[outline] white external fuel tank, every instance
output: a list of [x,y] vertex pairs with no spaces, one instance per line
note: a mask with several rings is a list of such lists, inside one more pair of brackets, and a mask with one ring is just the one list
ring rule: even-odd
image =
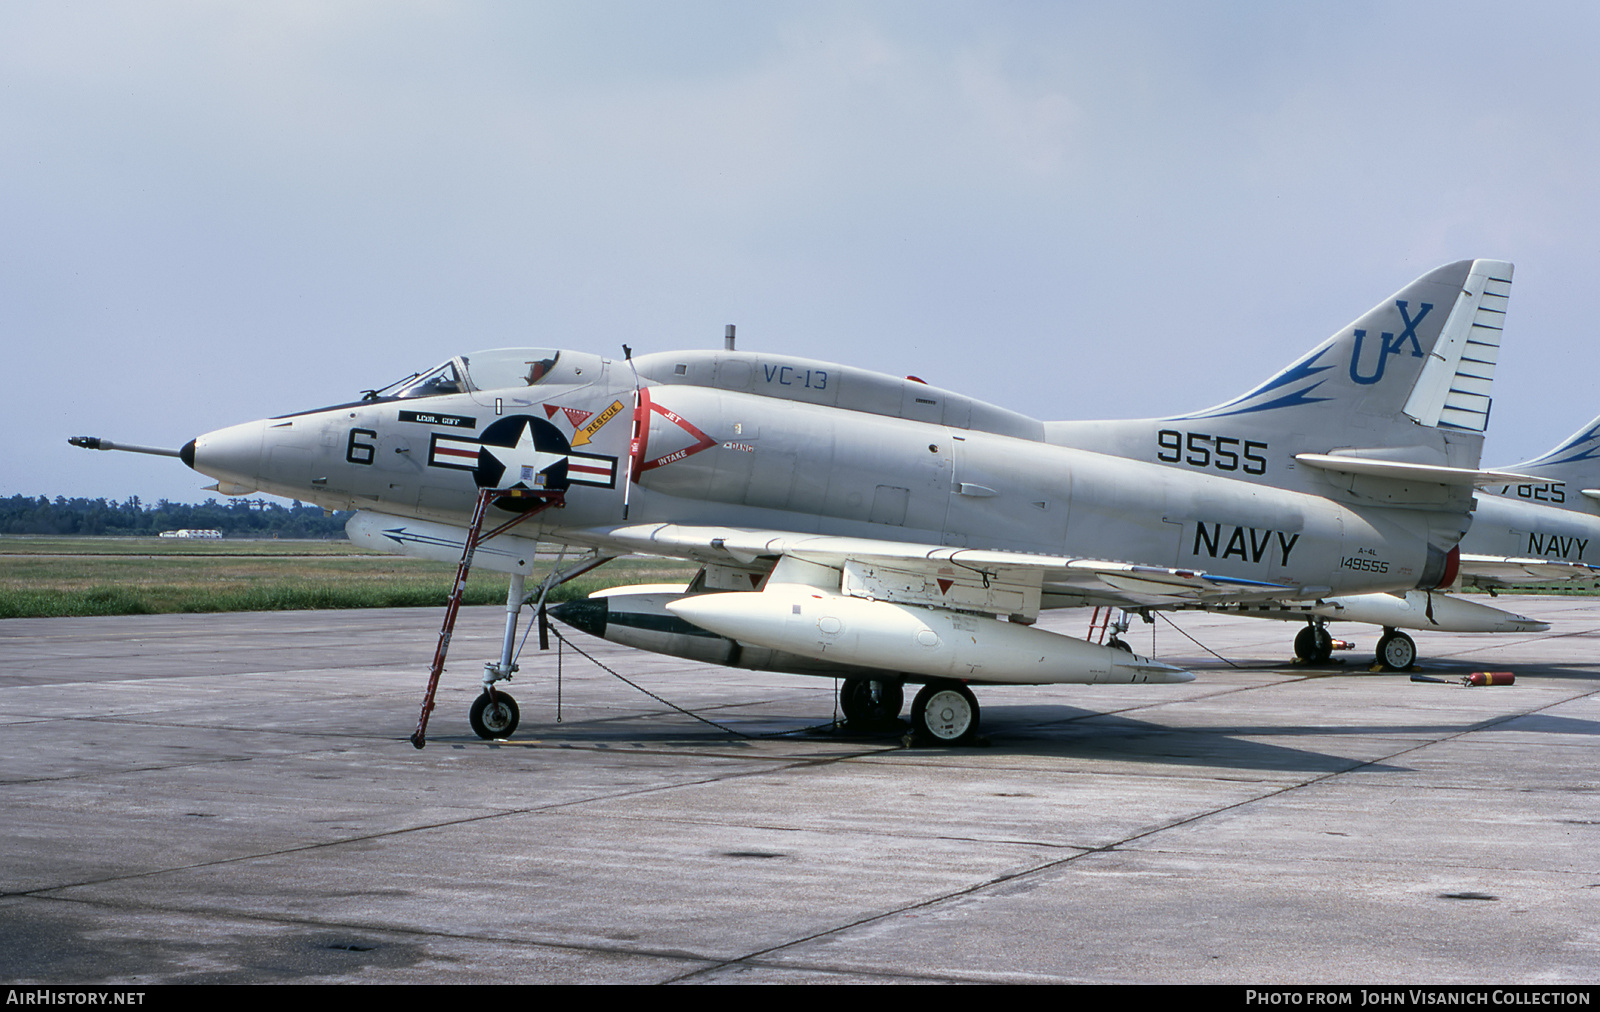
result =
[[1014,684],[1088,683],[1164,683],[1192,681],[1192,673],[1117,649],[983,616],[825,593],[811,586],[771,583],[761,592],[698,595],[665,605],[668,611],[698,626],[733,639],[820,660],[839,660],[855,665],[938,679]]
[[[465,545],[466,530],[462,527],[363,510],[354,514],[346,524],[346,534],[352,544],[390,554],[397,554],[455,564],[460,561]],[[507,533],[479,545],[474,554],[474,568],[527,576],[532,572],[538,541]]]
[[1404,595],[1372,594],[1329,599],[1310,612],[1332,619],[1368,623],[1387,627],[1448,632],[1474,632],[1497,633],[1547,631],[1549,624],[1497,608],[1451,595],[1412,591]]
[[748,669],[837,677],[871,677],[879,672],[834,658],[818,659],[724,637],[690,622],[668,610],[673,603],[706,594],[689,594],[683,585],[636,585],[600,590],[583,599],[562,603],[549,608],[551,617],[581,631],[613,643],[676,657]]
[[1311,614],[1331,620],[1365,623],[1392,629],[1468,633],[1510,633],[1547,631],[1547,623],[1451,594],[1411,591],[1404,594],[1372,594],[1329,598],[1317,603],[1299,607],[1265,606],[1257,607],[1247,606],[1218,609],[1227,612],[1296,622]]

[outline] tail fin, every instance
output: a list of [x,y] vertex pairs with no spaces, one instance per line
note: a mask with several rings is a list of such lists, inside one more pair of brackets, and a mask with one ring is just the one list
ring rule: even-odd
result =
[[[1550,498],[1540,497],[1542,501],[1586,512],[1594,512],[1596,500],[1600,500],[1600,418],[1596,418],[1541,456],[1504,469],[1516,473],[1536,476],[1565,485],[1557,500],[1552,493]],[[1512,488],[1490,490],[1510,495]]]
[[1051,442],[1159,463],[1221,472],[1227,476],[1283,487],[1319,488],[1314,469],[1296,465],[1296,455],[1333,453],[1388,461],[1476,469],[1490,415],[1490,390],[1512,278],[1512,264],[1493,260],[1464,260],[1433,270],[1400,290],[1270,379],[1246,393],[1209,409],[1162,419],[1127,421],[1046,423],[1046,438]]

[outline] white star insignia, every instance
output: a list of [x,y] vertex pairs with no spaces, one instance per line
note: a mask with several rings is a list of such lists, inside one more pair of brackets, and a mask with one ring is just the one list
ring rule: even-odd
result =
[[536,483],[534,476],[561,461],[567,459],[565,454],[543,452],[535,449],[531,425],[525,422],[521,434],[514,448],[483,444],[482,452],[488,454],[505,468],[500,487],[507,488],[524,487],[528,488],[541,487],[541,483]]

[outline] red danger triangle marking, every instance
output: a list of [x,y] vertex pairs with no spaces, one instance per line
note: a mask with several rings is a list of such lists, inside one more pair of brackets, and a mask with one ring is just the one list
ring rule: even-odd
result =
[[946,594],[954,582],[952,579],[937,578],[936,580],[941,590],[941,594]]
[[558,407],[550,404],[545,404],[543,407],[548,419],[553,417],[556,411],[560,410]]
[[572,426],[576,429],[581,427],[593,416],[593,412],[570,408],[562,408]]

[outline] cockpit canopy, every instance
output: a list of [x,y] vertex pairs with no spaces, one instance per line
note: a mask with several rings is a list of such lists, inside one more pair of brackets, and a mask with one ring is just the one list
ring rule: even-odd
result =
[[535,385],[551,373],[560,355],[559,350],[523,348],[486,350],[456,357],[424,373],[410,377],[368,395],[368,399],[409,399],[461,393],[477,390],[494,390]]

